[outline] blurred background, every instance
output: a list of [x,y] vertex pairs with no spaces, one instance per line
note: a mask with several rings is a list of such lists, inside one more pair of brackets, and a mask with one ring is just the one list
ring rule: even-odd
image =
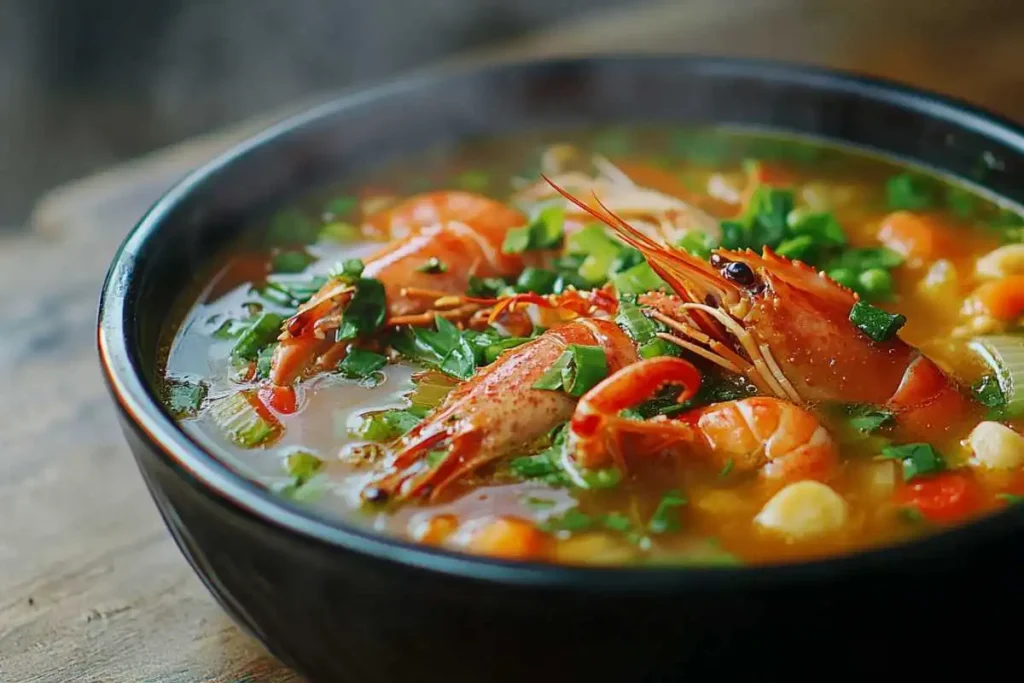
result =
[[1024,0],[673,0],[295,0],[0,0],[0,226],[20,227],[41,195],[51,188],[153,150],[340,88],[384,77],[420,64],[471,51],[504,46],[533,53],[609,50],[672,50],[765,56],[852,68],[908,81],[972,99],[1014,115],[1024,93]]

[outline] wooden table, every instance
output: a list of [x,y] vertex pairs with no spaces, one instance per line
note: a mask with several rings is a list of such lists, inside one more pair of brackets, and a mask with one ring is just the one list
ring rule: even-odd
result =
[[[0,397],[0,679],[3,683],[89,681],[176,683],[297,680],[233,625],[200,585],[165,532],[120,435],[99,375],[93,329],[98,290],[109,260],[128,229],[159,194],[185,172],[265,123],[258,121],[176,147],[53,192],[39,203],[30,233],[0,237],[0,372],[4,382]],[[1024,113],[1024,86],[1020,66],[1024,51],[1019,39],[1024,17],[1019,0],[980,2],[907,1],[903,3],[759,0],[730,4],[721,0],[697,0],[644,7],[576,22],[493,50],[504,54],[546,54],[603,51],[681,51],[773,57],[850,68],[908,81],[967,98],[1020,119]]]

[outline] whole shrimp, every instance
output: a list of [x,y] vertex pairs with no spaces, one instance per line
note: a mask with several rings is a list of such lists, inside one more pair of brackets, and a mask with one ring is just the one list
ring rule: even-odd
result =
[[649,314],[674,331],[658,335],[731,371],[745,375],[764,394],[802,406],[827,401],[885,406],[895,414],[897,429],[910,438],[933,437],[968,423],[979,410],[952,378],[944,373],[934,362],[896,336],[884,341],[874,341],[850,322],[850,313],[859,296],[806,264],[781,257],[766,247],[761,256],[751,251],[716,250],[708,262],[655,242],[595,200],[602,210],[595,210],[563,191],[565,197],[611,227],[628,244],[641,251],[649,264],[673,290],[670,294],[654,292],[641,296],[640,303],[649,307]]
[[[456,191],[437,191],[414,196],[367,219],[366,231],[398,237],[366,260],[363,277],[377,279],[383,285],[387,302],[387,324],[429,324],[437,313],[451,319],[472,315],[481,305],[465,298],[455,298],[450,308],[441,303],[444,310],[433,310],[440,296],[464,294],[472,277],[508,277],[518,275],[525,266],[542,264],[545,254],[534,252],[521,255],[502,253],[502,243],[509,230],[523,225],[527,219],[522,213],[499,202],[480,195]],[[271,363],[270,379],[275,385],[289,385],[321,354],[329,361],[337,362],[344,346],[335,344],[331,333],[340,326],[343,310],[354,294],[354,285],[331,278],[324,286],[284,323]],[[424,266],[433,258],[443,265],[430,272]]]
[[[613,322],[597,318],[579,317],[571,321],[546,331],[532,341],[504,352],[495,362],[479,370],[471,379],[455,388],[437,408],[393,446],[394,455],[363,494],[368,500],[405,499],[417,496],[436,497],[452,482],[484,464],[528,446],[571,416],[577,400],[564,392],[535,389],[531,386],[556,362],[569,345],[599,346],[604,351],[610,373],[637,360],[631,339]],[[428,463],[427,455],[442,450],[440,458]]]
[[[701,383],[700,373],[692,364],[680,358],[664,356],[641,361],[626,367],[604,379],[581,398],[569,423],[567,449],[583,467],[598,467],[612,459],[625,469],[624,452],[653,453],[682,450],[702,458],[720,468],[729,465],[737,472],[757,472],[770,479],[789,481],[808,479],[827,480],[838,464],[838,451],[828,432],[811,413],[793,403],[772,397],[755,397],[728,401],[694,409],[672,418],[661,416],[642,421],[619,416],[621,411],[641,403],[666,386],[677,385],[683,388],[677,400],[680,404],[693,397]],[[640,438],[624,449],[623,438],[628,434]]]

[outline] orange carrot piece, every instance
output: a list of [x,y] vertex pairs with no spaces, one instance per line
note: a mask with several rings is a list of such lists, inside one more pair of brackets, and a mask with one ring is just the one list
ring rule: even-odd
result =
[[986,283],[976,290],[975,297],[988,314],[1000,320],[1009,321],[1018,319],[1024,312],[1024,275],[1013,275],[1004,278]]
[[545,554],[548,548],[548,537],[530,522],[514,518],[499,518],[485,525],[475,533],[467,545],[467,549],[472,552],[502,559],[523,560],[539,558]]
[[453,533],[458,528],[458,520],[454,515],[448,514],[444,514],[434,516],[418,525],[412,532],[413,538],[422,543],[430,545],[439,545]]
[[883,221],[877,234],[878,238],[884,245],[903,256],[911,267],[918,267],[936,259],[947,257],[951,254],[953,243],[949,238],[948,229],[933,218],[908,211],[898,211],[888,215]]

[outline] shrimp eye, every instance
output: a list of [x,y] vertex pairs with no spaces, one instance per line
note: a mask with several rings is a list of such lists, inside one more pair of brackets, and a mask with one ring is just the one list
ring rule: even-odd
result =
[[725,278],[734,282],[742,286],[749,286],[755,284],[755,275],[751,268],[746,263],[740,262],[730,262],[722,268],[722,273]]

